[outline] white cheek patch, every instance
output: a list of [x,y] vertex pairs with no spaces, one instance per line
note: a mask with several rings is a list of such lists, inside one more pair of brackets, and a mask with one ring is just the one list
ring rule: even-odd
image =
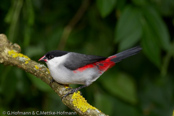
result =
[[65,62],[65,61],[67,57],[67,55],[62,55],[64,56],[55,57],[47,61],[46,64],[50,67],[55,67]]

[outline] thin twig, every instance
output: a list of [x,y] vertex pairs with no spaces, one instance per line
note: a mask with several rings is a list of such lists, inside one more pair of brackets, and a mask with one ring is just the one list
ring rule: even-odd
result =
[[71,32],[74,27],[80,20],[84,14],[88,7],[90,2],[89,0],[83,0],[83,1],[80,7],[77,12],[66,27],[64,28],[61,39],[60,38],[60,42],[58,48],[59,50],[63,50],[64,49],[69,36]]

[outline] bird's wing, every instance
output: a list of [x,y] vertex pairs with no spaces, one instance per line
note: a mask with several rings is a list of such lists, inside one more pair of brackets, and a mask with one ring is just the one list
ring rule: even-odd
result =
[[104,60],[107,58],[105,57],[100,56],[88,55],[82,54],[70,52],[69,54],[68,52],[69,55],[65,63],[64,64],[65,67],[71,70],[75,70],[88,64],[91,64],[98,61]]

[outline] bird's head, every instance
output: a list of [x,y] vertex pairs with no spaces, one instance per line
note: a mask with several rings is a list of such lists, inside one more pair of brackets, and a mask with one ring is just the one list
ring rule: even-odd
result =
[[47,62],[46,63],[52,60],[57,59],[67,54],[69,52],[56,50],[55,51],[51,51],[47,53],[42,57],[37,61]]

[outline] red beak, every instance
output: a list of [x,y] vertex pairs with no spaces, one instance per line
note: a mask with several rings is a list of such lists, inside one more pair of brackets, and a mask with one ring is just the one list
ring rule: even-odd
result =
[[46,57],[44,56],[42,57],[37,61],[47,62],[48,61]]

